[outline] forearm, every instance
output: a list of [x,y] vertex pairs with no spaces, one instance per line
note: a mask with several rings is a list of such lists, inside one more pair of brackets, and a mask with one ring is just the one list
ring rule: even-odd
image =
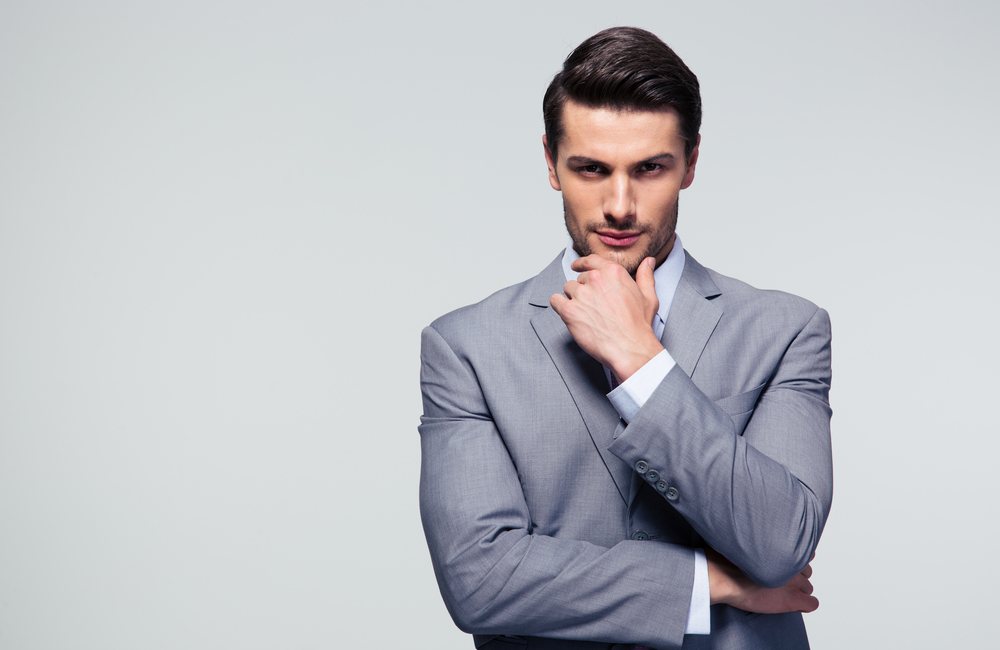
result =
[[[448,423],[425,419],[422,429],[421,513],[433,563],[444,600],[458,627],[470,633],[542,636],[598,641],[639,643],[663,649],[682,643],[693,579],[693,549],[661,543],[623,541],[609,548],[583,541],[533,534],[517,475],[498,437],[488,423]],[[477,459],[463,468],[458,459]]]
[[[813,479],[813,487],[790,472],[789,468],[758,450],[735,431],[732,418],[701,393],[680,370],[675,367],[647,405],[634,418],[627,429],[609,449],[632,466],[644,460],[672,490],[668,496],[677,495],[671,504],[707,542],[744,571],[758,584],[778,587],[802,570],[814,552],[828,512],[829,500],[823,501],[816,488],[829,484],[828,433],[821,424],[802,436],[814,440],[808,479]],[[765,405],[762,420],[774,417]],[[800,430],[807,425],[799,421]]]
[[[764,395],[744,435],[738,435],[732,417],[710,400],[676,367],[609,450],[632,465],[644,460],[670,488],[671,504],[713,548],[717,549],[760,585],[779,586],[801,571],[814,552],[829,510],[832,473],[829,450],[829,407],[805,395]],[[784,464],[749,443],[757,436],[765,446],[784,443],[785,454],[807,460],[797,464],[786,456]],[[767,437],[772,430],[781,435]]]

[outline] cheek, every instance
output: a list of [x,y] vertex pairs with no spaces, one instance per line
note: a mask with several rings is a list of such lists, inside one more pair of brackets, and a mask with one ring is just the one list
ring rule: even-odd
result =
[[603,210],[600,198],[599,193],[590,188],[574,187],[567,187],[565,183],[563,186],[563,199],[566,206],[574,212],[578,217],[585,219],[590,218],[594,218],[595,213],[599,213],[603,214]]
[[638,204],[640,212],[644,212],[646,216],[645,218],[651,220],[659,220],[662,216],[673,212],[673,208],[678,197],[679,189],[671,187],[671,191],[648,192],[638,198]]

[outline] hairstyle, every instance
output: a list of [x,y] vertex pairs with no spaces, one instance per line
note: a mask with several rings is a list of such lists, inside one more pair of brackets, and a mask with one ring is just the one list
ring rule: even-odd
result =
[[548,147],[554,161],[557,157],[557,148],[563,135],[562,110],[567,98],[586,107],[620,110],[656,111],[671,108],[679,114],[681,135],[685,141],[685,157],[689,160],[697,141],[702,115],[701,99],[697,78],[674,51],[652,33],[635,27],[615,27],[601,31],[581,43],[565,60],[562,70],[555,75],[543,98],[543,115]]

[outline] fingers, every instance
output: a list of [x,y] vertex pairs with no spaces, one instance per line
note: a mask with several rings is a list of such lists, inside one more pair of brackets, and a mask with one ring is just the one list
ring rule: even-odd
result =
[[596,254],[592,254],[585,257],[579,258],[572,263],[571,266],[572,270],[580,272],[591,270],[598,270],[614,263],[603,258]]
[[636,273],[636,282],[638,287],[647,301],[654,303],[658,303],[658,301],[655,290],[654,269],[655,265],[655,259],[651,257],[646,257],[639,266]]
[[803,613],[807,613],[815,611],[819,606],[819,602],[817,598],[810,596],[804,599],[804,604],[802,608],[797,611]]
[[785,586],[786,589],[796,590],[806,594],[811,594],[813,591],[813,587],[809,579],[812,573],[811,567],[808,564],[800,573],[792,578]]
[[561,294],[553,294],[550,298],[550,306],[562,317],[565,306],[569,303],[569,299],[565,296]]
[[571,280],[564,283],[563,292],[562,296],[567,300],[571,300],[577,297],[579,291],[584,283]]
[[795,611],[806,613],[814,611],[819,607],[819,600],[812,595],[813,591],[813,587],[811,583],[805,576],[803,571],[785,586],[786,590],[791,589],[791,593],[787,592],[794,603],[792,606]]

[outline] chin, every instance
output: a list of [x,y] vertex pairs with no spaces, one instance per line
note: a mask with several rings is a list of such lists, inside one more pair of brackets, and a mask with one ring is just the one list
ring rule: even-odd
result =
[[609,261],[613,262],[622,266],[633,278],[639,266],[644,259],[650,255],[642,254],[632,250],[628,250],[622,251],[614,249],[605,249],[605,252],[599,253],[600,256]]

